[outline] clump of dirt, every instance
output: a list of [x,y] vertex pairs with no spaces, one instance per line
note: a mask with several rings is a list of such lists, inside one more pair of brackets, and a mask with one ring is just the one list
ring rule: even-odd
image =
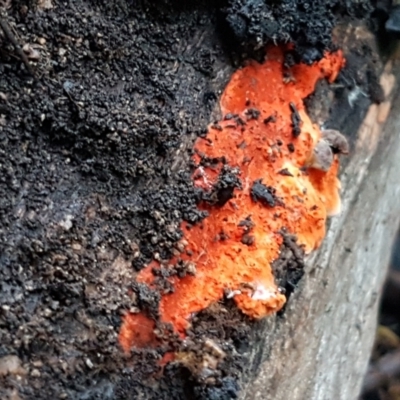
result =
[[[237,382],[247,358],[248,347],[252,337],[251,320],[241,313],[231,299],[219,303],[215,303],[205,310],[197,314],[192,320],[191,327],[188,331],[188,344],[184,344],[183,351],[191,352],[197,355],[197,359],[193,359],[196,363],[191,365],[189,360],[180,360],[178,364],[190,371],[190,378],[193,383],[193,392],[195,398],[212,399],[232,399],[237,398],[239,388]],[[198,359],[202,360],[207,359],[209,363],[199,363]],[[202,375],[207,374],[206,379]]]
[[358,18],[367,18],[373,9],[373,2],[369,0],[346,2],[335,0],[299,1],[295,0],[281,0],[277,1],[259,0],[230,0],[225,12],[227,22],[238,42],[242,45],[244,49],[252,54],[267,44],[272,43],[294,43],[293,58],[295,63],[300,61],[310,64],[322,58],[325,51],[333,49],[334,45],[332,41],[332,29],[336,25],[337,17],[345,15]]
[[259,202],[266,206],[274,207],[278,204],[282,204],[282,201],[276,196],[276,192],[275,188],[266,185],[262,183],[262,179],[257,179],[259,180],[254,181],[252,185],[251,192],[251,197],[254,202]]
[[297,244],[297,238],[293,235],[290,234],[285,231],[281,231],[283,242],[280,249],[280,257],[272,263],[272,269],[277,284],[285,294],[288,299],[291,295],[304,274],[304,259],[305,253],[303,248]]
[[210,204],[218,206],[222,206],[228,202],[234,195],[234,188],[242,189],[242,183],[238,175],[240,171],[227,165],[223,165],[218,180],[212,189],[210,193],[204,192],[202,196],[203,200]]

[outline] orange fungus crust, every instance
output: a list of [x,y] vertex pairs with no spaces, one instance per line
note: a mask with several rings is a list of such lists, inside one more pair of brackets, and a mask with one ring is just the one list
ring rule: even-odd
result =
[[[238,123],[238,117],[225,119],[219,122],[217,128],[211,126],[206,137],[196,140],[194,160],[198,167],[193,175],[194,184],[210,191],[217,180],[222,167],[222,162],[212,166],[200,166],[201,159],[224,159],[227,165],[237,170],[243,187],[234,189],[233,197],[222,206],[203,204],[202,208],[210,214],[199,224],[189,228],[183,222],[182,227],[187,245],[186,250],[178,258],[195,263],[196,275],[182,278],[171,277],[175,292],[162,296],[159,308],[161,322],[170,323],[183,338],[190,322],[191,315],[219,300],[227,293],[232,296],[242,312],[253,318],[261,318],[281,309],[287,299],[276,287],[270,263],[278,258],[282,239],[280,232],[283,228],[297,236],[299,244],[303,245],[306,252],[310,252],[319,246],[325,235],[325,224],[327,216],[337,212],[340,204],[337,158],[327,172],[304,167],[312,157],[314,147],[321,136],[320,128],[313,124],[305,110],[304,99],[312,93],[318,80],[323,78],[334,81],[344,62],[341,52],[326,55],[321,61],[310,66],[300,64],[291,69],[290,81],[284,79],[282,51],[277,48],[269,49],[267,60],[262,64],[254,62],[234,73],[220,100],[222,115],[237,114],[244,123]],[[120,344],[127,352],[132,346],[141,347],[157,344],[153,335],[154,323],[142,314],[128,314],[124,317],[120,335]],[[261,179],[264,185],[275,189],[275,197],[280,200],[273,207],[254,200],[251,195],[252,183]],[[139,273],[137,281],[152,286],[154,280],[153,269],[159,267],[159,263],[153,262]],[[293,104],[300,117],[300,135],[293,135]],[[252,222],[251,241],[243,242],[246,227],[241,224],[246,218]],[[249,109],[256,110],[257,116],[249,119]]]

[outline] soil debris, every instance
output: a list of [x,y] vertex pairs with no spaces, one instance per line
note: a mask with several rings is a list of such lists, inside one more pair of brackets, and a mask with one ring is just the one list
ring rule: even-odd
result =
[[276,121],[276,117],[275,115],[271,115],[269,116],[263,120],[263,121],[264,124],[268,124],[272,122],[275,122]]
[[247,118],[247,120],[251,120],[253,119],[257,120],[261,114],[259,110],[255,108],[250,108],[245,111],[245,114]]
[[339,0],[324,0],[308,1],[286,0],[275,1],[257,0],[230,0],[225,10],[226,20],[238,43],[250,54],[258,54],[259,58],[264,57],[260,51],[266,44],[275,43],[293,43],[294,48],[290,53],[294,63],[303,62],[310,64],[321,59],[326,51],[334,50],[335,46],[332,41],[332,30],[336,23],[338,18],[345,16],[360,18],[368,18],[374,9],[374,3],[369,0],[364,0],[353,2],[343,2]]
[[234,197],[234,190],[237,189],[242,190],[242,183],[239,177],[240,171],[238,168],[234,168],[224,165],[221,170],[217,182],[213,186],[211,193],[204,192],[202,199],[212,205],[216,205],[221,207]]
[[276,191],[273,187],[264,185],[262,182],[262,178],[258,180],[254,181],[251,190],[251,196],[254,202],[260,202],[264,205],[271,207],[275,207],[275,206],[279,200],[276,196]]
[[292,133],[293,137],[297,138],[300,135],[301,131],[301,118],[297,109],[294,103],[290,102],[289,104],[291,112],[292,129]]
[[280,170],[279,169],[278,173],[284,176],[293,176],[293,174],[286,168],[284,168]]
[[[213,81],[215,67],[226,59],[221,44],[215,34],[216,9],[200,2],[195,9],[178,9],[175,1],[130,3],[126,1],[71,1],[60,3],[25,1],[11,2],[7,12],[7,23],[18,32],[18,43],[32,59],[37,79],[31,78],[9,39],[3,36],[0,43],[0,153],[2,160],[0,167],[0,358],[17,356],[27,373],[21,381],[10,374],[0,377],[0,398],[5,398],[16,389],[21,399],[87,399],[184,398],[185,376],[181,376],[180,386],[171,386],[161,379],[160,389],[153,389],[148,383],[151,375],[160,371],[159,361],[166,350],[136,352],[131,359],[123,355],[117,338],[123,313],[145,309],[149,315],[156,316],[158,293],[133,284],[134,274],[156,256],[163,260],[171,259],[182,238],[180,226],[182,219],[193,225],[206,215],[197,208],[198,190],[194,188],[184,143],[190,143],[208,127],[211,110],[225,80]],[[168,330],[151,320],[150,324],[168,336]],[[157,335],[139,340],[161,340]],[[177,157],[184,161],[175,168]],[[187,266],[186,273],[194,272],[193,267]]]
[[280,249],[279,258],[272,263],[272,267],[277,285],[282,288],[283,292],[288,299],[291,295],[304,274],[304,247],[298,244],[296,236],[290,234],[285,230],[281,230],[281,234],[283,239],[283,242]]

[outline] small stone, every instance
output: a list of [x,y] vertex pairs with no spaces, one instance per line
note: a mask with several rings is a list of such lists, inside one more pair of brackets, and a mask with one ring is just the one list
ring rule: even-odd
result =
[[313,152],[313,156],[308,166],[323,171],[328,171],[332,164],[334,159],[332,150],[329,144],[325,139],[321,139],[314,148]]
[[75,242],[75,243],[72,244],[71,247],[74,251],[80,251],[82,248],[81,244]]
[[177,257],[178,256],[180,255],[180,251],[177,249],[172,249],[171,251],[173,255]]
[[73,220],[73,216],[71,215],[66,215],[64,219],[59,222],[59,226],[68,231],[69,230],[71,229],[73,225],[72,220]]
[[24,45],[22,49],[26,55],[28,59],[35,61],[38,61],[40,58],[40,53],[31,45],[27,43],[27,44]]
[[345,136],[340,133],[339,131],[331,129],[327,129],[322,131],[322,139],[326,141],[332,149],[333,153],[336,154],[349,154],[349,144]]
[[192,275],[192,276],[196,275],[196,265],[194,263],[190,262],[189,262],[186,268],[188,274]]
[[25,370],[23,369],[21,365],[21,361],[18,356],[14,355],[6,355],[8,356],[1,357],[0,360],[0,376],[5,376],[9,374],[14,375],[21,375],[25,374]]
[[36,360],[32,362],[32,365],[37,368],[41,368],[43,366],[43,362],[39,360]]
[[50,317],[52,315],[52,311],[48,308],[46,308],[43,312],[44,316],[46,317]]

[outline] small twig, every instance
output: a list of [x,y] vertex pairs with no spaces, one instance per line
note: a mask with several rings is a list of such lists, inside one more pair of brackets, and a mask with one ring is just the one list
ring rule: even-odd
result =
[[22,61],[31,75],[35,77],[35,74],[33,68],[32,68],[26,55],[20,46],[16,38],[12,32],[10,27],[8,23],[4,18],[4,14],[2,12],[0,15],[0,26],[8,40],[11,42]]

